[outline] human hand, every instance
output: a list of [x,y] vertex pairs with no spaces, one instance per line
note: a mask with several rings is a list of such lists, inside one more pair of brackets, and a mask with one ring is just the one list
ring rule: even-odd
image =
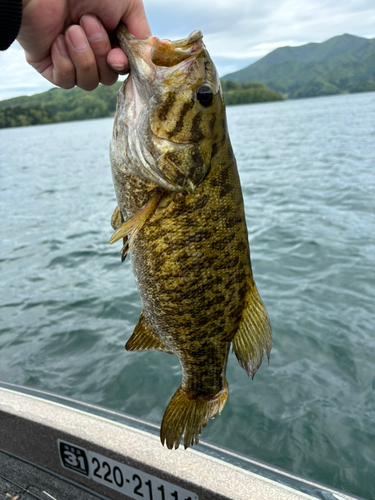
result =
[[76,86],[88,91],[95,89],[99,83],[110,86],[117,81],[118,75],[126,73],[129,68],[127,58],[119,47],[112,48],[108,32],[114,31],[120,21],[124,22],[131,33],[138,38],[146,38],[151,35],[142,0],[23,0],[23,14],[21,28],[17,39],[25,51],[27,62],[52,83],[66,89]]

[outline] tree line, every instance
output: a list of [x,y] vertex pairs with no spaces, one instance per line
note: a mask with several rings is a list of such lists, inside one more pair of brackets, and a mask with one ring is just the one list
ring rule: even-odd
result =
[[[25,126],[108,117],[114,114],[117,100],[116,95],[123,82],[118,82],[111,87],[100,86],[92,92],[86,92],[77,88],[66,90],[54,88],[46,92],[29,97],[25,96],[0,102],[0,128],[18,127]],[[261,83],[250,83],[240,84],[228,81],[222,81],[223,92],[226,105],[245,104],[274,101],[283,99],[281,94],[271,90]]]
[[266,102],[279,101],[284,100],[283,94],[270,89],[266,85],[256,82],[252,82],[240,84],[232,81],[221,81],[224,97],[225,105],[252,104]]

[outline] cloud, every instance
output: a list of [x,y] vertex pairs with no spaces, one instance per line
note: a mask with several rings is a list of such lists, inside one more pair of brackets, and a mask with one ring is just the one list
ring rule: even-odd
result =
[[8,50],[0,53],[0,100],[22,95],[29,95],[44,91],[54,86],[47,81],[30,66],[26,63],[24,52],[18,42],[14,42]]
[[[217,0],[213,3],[200,0],[191,0],[176,4],[176,0],[144,0],[147,14],[153,34],[161,38],[177,39],[184,38],[194,29],[201,29],[204,35],[204,41],[221,75],[240,69],[254,62],[276,48],[287,45],[296,46],[311,42],[321,42],[335,36],[348,33],[369,38],[375,37],[373,0],[346,0],[342,2],[335,0],[270,0],[266,1],[252,0]],[[52,86],[26,64],[21,47],[16,43],[7,51],[0,54],[0,99],[16,95],[34,93],[45,90]]]
[[296,46],[311,42],[321,42],[335,36],[347,32],[358,36],[375,37],[375,28],[373,22],[373,0],[349,0],[344,3],[336,0],[305,0],[301,2],[294,0],[270,0],[263,2],[256,0],[219,0],[214,4],[197,0],[190,0],[176,9],[174,0],[154,0],[149,2],[145,1],[152,31],[156,36],[174,39],[186,37],[194,28],[203,30],[205,43],[218,68],[220,76],[224,74],[229,66],[240,69],[260,58],[276,48],[287,45]]

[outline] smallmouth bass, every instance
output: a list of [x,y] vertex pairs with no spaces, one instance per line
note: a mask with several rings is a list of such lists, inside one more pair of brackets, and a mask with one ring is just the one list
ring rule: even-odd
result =
[[127,351],[156,350],[178,355],[182,368],[182,382],[166,409],[161,426],[161,442],[171,449],[178,447],[183,436],[185,448],[199,441],[200,432],[210,419],[222,411],[228,396],[228,385],[225,374],[230,346],[247,374],[253,377],[262,362],[263,352],[269,357],[272,344],[272,333],[269,318],[253,280],[247,230],[240,182],[227,128],[222,91],[216,69],[202,41],[202,33],[196,30],[185,39],[173,42],[152,37],[144,40],[135,39],[122,24],[116,31],[121,47],[129,59],[130,74],[119,92],[110,149],[110,156],[114,186],[118,204],[110,221],[115,232],[109,243],[123,240],[122,261],[131,248],[130,257],[143,308],[139,321],[126,345]]

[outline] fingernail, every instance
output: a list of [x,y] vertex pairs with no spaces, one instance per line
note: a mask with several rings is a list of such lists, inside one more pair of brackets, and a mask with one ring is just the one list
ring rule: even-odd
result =
[[124,70],[126,65],[124,64],[111,64],[112,68],[119,71],[123,71]]
[[64,37],[65,36],[61,35],[59,36],[58,36],[55,43],[56,43],[56,46],[59,52],[64,55],[68,54],[65,42]]
[[83,33],[81,29],[81,28],[72,27],[71,29],[67,31],[68,35],[73,46],[76,50],[81,50],[85,49],[87,45],[86,38]]
[[102,36],[102,30],[100,25],[96,17],[88,15],[84,15],[81,20],[87,37],[89,41],[94,41],[98,40],[103,37]]

